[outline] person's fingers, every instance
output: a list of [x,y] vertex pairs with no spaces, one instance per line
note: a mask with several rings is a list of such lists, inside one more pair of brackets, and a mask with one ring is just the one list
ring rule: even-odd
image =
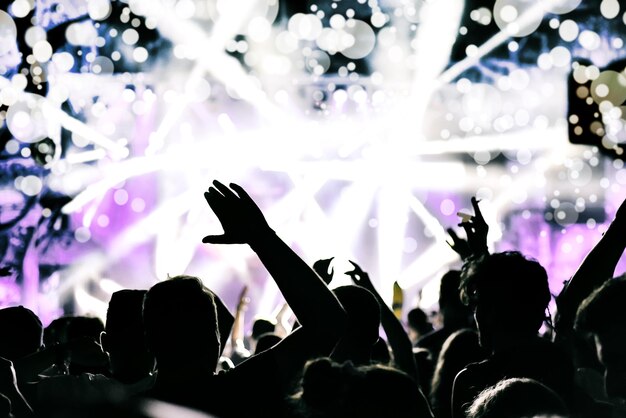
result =
[[206,201],[211,209],[222,223],[222,216],[226,210],[224,198],[217,190],[213,189],[213,191],[205,192],[204,195]]
[[475,218],[479,220],[482,223],[484,223],[484,219],[482,213],[478,204],[480,201],[476,199],[477,198],[473,196],[472,198],[471,196],[471,203],[475,212]]
[[458,226],[462,227],[465,231],[468,238],[469,239],[472,235],[474,231],[473,230],[474,227],[473,226],[470,222],[463,222],[458,224]]
[[232,243],[232,240],[229,238],[224,234],[222,235],[211,235],[205,236],[202,240],[203,243],[218,244],[227,244]]
[[217,180],[214,180],[213,183],[216,189],[220,191],[225,197],[233,198],[237,198],[237,197],[233,191],[231,190],[226,186]]
[[254,201],[242,187],[235,183],[230,183],[229,185],[231,189],[235,191],[240,198],[249,202],[252,202],[254,205]]
[[452,228],[448,228],[447,231],[451,238],[452,238],[453,242],[453,243],[457,243],[459,240],[459,238],[456,232]]
[[222,193],[215,187],[214,186],[210,186],[207,192],[209,196],[215,196],[224,197]]

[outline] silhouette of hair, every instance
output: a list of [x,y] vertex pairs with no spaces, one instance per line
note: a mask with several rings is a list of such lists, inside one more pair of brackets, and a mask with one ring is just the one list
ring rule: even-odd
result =
[[433,325],[429,322],[427,314],[420,308],[415,308],[410,310],[407,316],[408,325],[421,335],[423,335],[433,330]]
[[14,361],[39,350],[42,345],[43,331],[43,327],[41,322],[37,315],[30,310],[22,306],[11,307],[0,310],[0,342],[0,356],[8,359]]
[[268,319],[262,318],[257,318],[253,323],[251,334],[251,337],[257,341],[263,334],[271,333],[275,333],[275,323]]
[[575,325],[576,329],[586,332],[597,333],[609,331],[617,325],[625,328],[626,320],[626,275],[624,275],[607,281],[588,296],[581,304],[578,308]]
[[568,415],[568,411],[562,399],[552,390],[546,386],[534,380],[525,378],[513,378],[503,380],[491,387],[481,392],[475,399],[467,411],[467,418],[514,418],[531,417],[544,414]]
[[376,299],[372,293],[366,289],[358,286],[350,285],[335,288],[333,291],[346,311],[348,316],[348,330],[347,335],[343,338],[349,337],[354,343],[369,347],[373,346],[378,339],[380,322],[380,308]]
[[318,418],[349,418],[410,417],[415,418],[426,417],[425,407],[420,401],[421,397],[416,384],[408,375],[396,369],[382,365],[360,366],[356,367],[350,361],[340,364],[326,358],[321,358],[309,362],[305,368],[300,392],[293,396],[291,400],[297,417]]
[[451,326],[455,328],[461,328],[470,326],[473,320],[471,310],[465,305],[461,299],[461,294],[460,290],[461,282],[461,271],[457,270],[450,270],[443,275],[440,282],[439,297],[439,309],[444,326]]
[[258,354],[263,352],[269,349],[281,341],[282,339],[281,337],[273,333],[267,333],[260,335],[256,345],[254,355]]
[[503,323],[508,323],[510,327],[525,332],[537,332],[546,317],[545,311],[551,298],[546,270],[536,261],[525,258],[520,252],[512,251],[485,255],[476,260],[472,260],[464,265],[461,280],[461,298],[465,304],[474,307],[478,304],[488,305],[497,312],[498,320]]
[[67,327],[72,318],[68,316],[64,316],[51,321],[50,324],[44,329],[43,336],[43,341],[46,347],[51,346],[55,344],[66,343],[67,341]]
[[165,361],[172,363],[186,360],[190,361],[203,359],[209,363],[204,366],[214,369],[218,360],[220,351],[220,332],[218,328],[217,308],[213,294],[202,283],[198,278],[190,276],[177,276],[151,286],[146,294],[143,306],[143,317],[147,343],[160,365]]
[[471,329],[462,329],[455,332],[448,337],[444,343],[438,357],[434,374],[432,379],[430,397],[432,409],[437,417],[451,417],[451,403],[452,391],[454,380],[457,374],[469,364],[483,360],[486,356],[479,344],[478,336],[477,332]]
[[439,307],[442,309],[450,305],[457,306],[459,305],[464,306],[461,300],[459,288],[461,283],[461,271],[457,270],[450,270],[441,277],[439,292]]
[[113,293],[109,302],[107,312],[105,330],[108,336],[113,338],[118,336],[122,338],[131,337],[135,337],[135,332],[139,327],[143,331],[143,321],[142,317],[143,301],[147,290],[133,290],[125,289]]
[[67,324],[66,337],[68,341],[82,337],[88,337],[98,341],[101,333],[105,329],[104,325],[100,319],[95,317],[75,316],[70,319]]
[[147,290],[122,290],[113,293],[108,306],[105,329],[106,333],[102,341],[104,349],[109,352],[111,363],[111,370],[114,376],[119,380],[130,382],[136,381],[151,372],[154,365],[154,359],[148,351],[144,331],[142,313],[144,298]]

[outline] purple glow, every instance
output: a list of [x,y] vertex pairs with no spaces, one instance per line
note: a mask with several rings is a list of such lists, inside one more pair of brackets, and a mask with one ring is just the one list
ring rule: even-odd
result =
[[[517,249],[541,262],[549,272],[551,290],[556,295],[598,239],[625,195],[626,169],[592,146],[574,146],[568,142],[567,93],[566,78],[575,59],[588,58],[600,66],[623,55],[622,25],[601,31],[603,19],[598,10],[539,16],[537,31],[512,41],[482,10],[464,31],[449,18],[451,10],[430,2],[417,10],[381,2],[375,11],[369,4],[320,14],[322,4],[307,14],[282,18],[275,1],[249,13],[226,5],[203,11],[192,2],[119,1],[39,0],[33,6],[23,0],[0,17],[10,30],[0,31],[0,81],[0,100],[9,110],[2,114],[3,133],[0,221],[5,225],[32,201],[22,219],[2,232],[2,267],[10,268],[0,280],[0,306],[22,303],[37,312],[46,324],[65,310],[101,316],[111,292],[119,288],[146,288],[172,274],[197,274],[233,308],[242,285],[250,284],[251,310],[266,315],[282,303],[277,290],[250,249],[200,245],[201,236],[221,230],[201,196],[212,178],[240,183],[254,196],[275,229],[309,262],[335,256],[339,265],[352,258],[369,271],[384,297],[391,297],[391,283],[398,281],[410,299],[460,262],[445,242],[445,228],[457,226],[459,210],[471,214],[470,197],[477,194],[491,228],[489,243],[493,250]],[[17,59],[17,28],[24,33],[32,16],[39,24],[25,36],[21,62]],[[44,36],[54,28],[63,28],[66,40],[52,46]],[[540,50],[519,48],[525,39],[542,44]],[[477,25],[488,27],[484,40],[470,31]],[[423,296],[422,308],[431,309],[436,299]],[[599,102],[607,118],[617,110]],[[569,21],[560,29],[550,21]]]

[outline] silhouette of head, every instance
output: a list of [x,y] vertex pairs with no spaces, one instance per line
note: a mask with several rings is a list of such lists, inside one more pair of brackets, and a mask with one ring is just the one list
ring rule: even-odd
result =
[[136,381],[150,373],[154,366],[154,357],[148,352],[145,338],[142,314],[143,302],[146,290],[122,290],[113,293],[108,306],[105,331],[101,336],[101,341],[104,351],[109,353],[111,371],[113,376],[123,381],[131,382]]
[[264,334],[270,333],[274,333],[276,324],[272,321],[268,319],[264,318],[257,318],[253,323],[251,334],[251,337],[256,340],[257,340]]
[[146,294],[143,306],[143,318],[148,347],[155,356],[159,370],[180,370],[214,372],[221,350],[220,336],[215,299],[213,294],[206,288],[198,278],[190,276],[177,276],[154,285]]
[[562,399],[552,390],[546,386],[534,380],[525,378],[512,378],[503,380],[480,393],[469,408],[467,414],[467,418],[513,418],[532,417],[538,415],[567,415],[568,411]]
[[442,416],[449,416],[451,407],[450,401],[452,394],[453,383],[457,374],[469,364],[483,360],[487,356],[479,346],[478,335],[474,330],[466,328],[457,331],[450,335],[444,343],[436,361],[436,366],[431,385],[431,404],[436,412],[440,412]]
[[439,297],[439,308],[442,318],[444,326],[457,327],[465,327],[470,325],[468,320],[471,318],[471,310],[462,302],[460,293],[461,275],[461,271],[457,270],[450,270],[443,275],[440,282]]
[[584,300],[579,307],[575,325],[577,330],[590,333],[594,336],[598,358],[605,369],[605,385],[607,394],[611,397],[626,399],[626,275],[607,281]]
[[276,334],[272,333],[266,333],[259,336],[255,349],[254,353],[255,355],[263,352],[269,349],[278,343],[283,339]]
[[395,369],[380,365],[355,367],[351,362],[337,363],[325,357],[309,362],[305,368],[300,391],[292,398],[296,410],[295,417],[337,418],[412,417],[426,416],[419,401],[421,398],[416,384],[408,375]]
[[103,332],[105,328],[103,323],[99,318],[83,316],[73,316],[67,324],[67,337],[68,341],[78,338],[85,337],[91,338],[98,341],[102,332]]
[[348,318],[348,326],[345,334],[335,351],[334,358],[337,353],[337,359],[346,360],[351,360],[357,363],[369,362],[372,348],[378,339],[380,322],[380,308],[377,301],[372,293],[366,289],[358,286],[350,285],[346,286],[341,286],[332,290],[346,311]]
[[0,310],[0,356],[10,360],[14,361],[39,350],[42,345],[43,331],[43,327],[41,322],[37,315],[30,310],[22,306],[11,307]]
[[428,316],[421,308],[415,308],[410,310],[407,317],[408,324],[410,328],[416,335],[416,339],[420,337],[433,330],[433,327],[428,318]]
[[512,334],[530,336],[536,335],[546,316],[545,311],[551,298],[546,270],[536,261],[527,259],[520,252],[505,252],[486,255],[465,264],[461,284],[461,296],[464,303],[473,308],[482,347],[492,348],[494,339],[503,338]]

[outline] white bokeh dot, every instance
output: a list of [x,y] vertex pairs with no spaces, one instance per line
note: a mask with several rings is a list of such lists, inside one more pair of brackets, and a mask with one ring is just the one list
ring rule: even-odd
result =
[[88,228],[84,227],[80,227],[75,230],[74,234],[75,240],[81,243],[85,243],[88,242],[91,238],[91,234]]
[[121,206],[126,204],[127,203],[129,198],[128,193],[125,189],[119,189],[114,192],[114,199],[115,203]]
[[440,210],[443,215],[448,216],[452,215],[455,211],[456,207],[453,201],[449,199],[445,199],[441,202],[440,206]]
[[96,221],[97,225],[103,228],[105,228],[110,224],[110,220],[107,214],[101,214],[97,217]]
[[140,213],[144,211],[146,206],[145,201],[141,198],[134,198],[131,202],[131,209],[135,212]]

